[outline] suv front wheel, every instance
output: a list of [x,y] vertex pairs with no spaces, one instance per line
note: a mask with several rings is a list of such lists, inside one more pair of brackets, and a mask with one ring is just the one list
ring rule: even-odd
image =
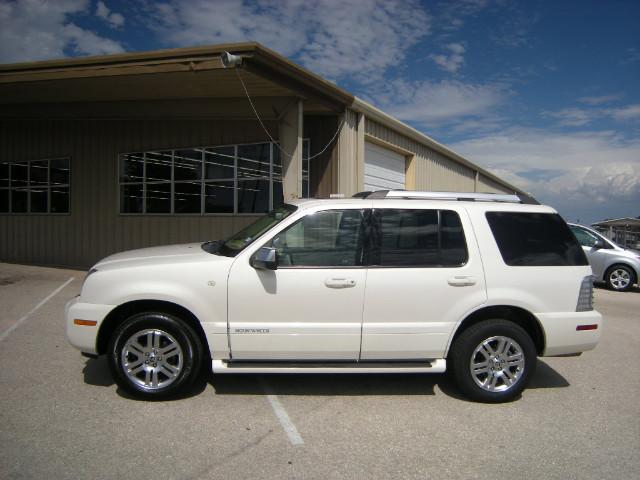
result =
[[499,319],[482,321],[466,329],[453,343],[449,357],[453,375],[460,390],[471,399],[482,402],[497,403],[512,400],[522,392],[534,374],[537,356],[535,346],[527,332],[515,323]]

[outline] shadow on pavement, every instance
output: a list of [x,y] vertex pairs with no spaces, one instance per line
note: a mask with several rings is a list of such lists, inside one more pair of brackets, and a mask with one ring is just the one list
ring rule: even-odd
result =
[[570,386],[570,383],[560,374],[546,363],[539,359],[537,365],[536,372],[529,385],[527,388],[531,389],[542,388],[562,388]]

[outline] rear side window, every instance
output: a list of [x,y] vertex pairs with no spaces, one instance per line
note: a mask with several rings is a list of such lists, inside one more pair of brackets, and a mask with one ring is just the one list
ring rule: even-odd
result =
[[459,267],[467,262],[467,249],[460,219],[456,212],[445,210],[376,209],[373,213],[372,226],[371,265],[390,267]]
[[505,263],[511,266],[565,266],[588,265],[584,252],[564,221],[558,214],[507,212],[487,212],[486,217]]

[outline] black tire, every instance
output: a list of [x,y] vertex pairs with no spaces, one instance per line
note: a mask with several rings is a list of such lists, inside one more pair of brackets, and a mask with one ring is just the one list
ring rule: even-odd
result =
[[[535,345],[526,331],[515,323],[501,319],[494,319],[480,322],[463,331],[455,340],[451,348],[448,360],[457,386],[464,395],[473,400],[488,403],[497,403],[509,401],[519,396],[535,373],[537,358]],[[482,365],[486,362],[486,367],[481,365],[475,374],[472,370],[471,364]],[[499,346],[505,346],[507,351],[501,352]],[[483,344],[489,346],[482,349]],[[505,338],[504,344],[500,343]],[[490,353],[496,354],[490,357]],[[486,369],[486,373],[481,372]]]
[[188,388],[198,376],[203,357],[203,346],[198,336],[189,325],[172,315],[159,312],[145,312],[134,315],[123,322],[114,332],[110,339],[108,350],[108,363],[115,381],[124,390],[138,397],[149,399],[165,398],[176,394]]
[[630,290],[637,281],[634,270],[626,265],[618,264],[610,267],[605,274],[605,281],[608,288],[612,290],[621,292]]

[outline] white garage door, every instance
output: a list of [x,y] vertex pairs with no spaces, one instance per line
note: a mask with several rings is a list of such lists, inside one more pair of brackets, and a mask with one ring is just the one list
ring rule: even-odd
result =
[[364,185],[364,191],[369,191],[395,189],[405,189],[405,156],[366,141],[365,146]]

